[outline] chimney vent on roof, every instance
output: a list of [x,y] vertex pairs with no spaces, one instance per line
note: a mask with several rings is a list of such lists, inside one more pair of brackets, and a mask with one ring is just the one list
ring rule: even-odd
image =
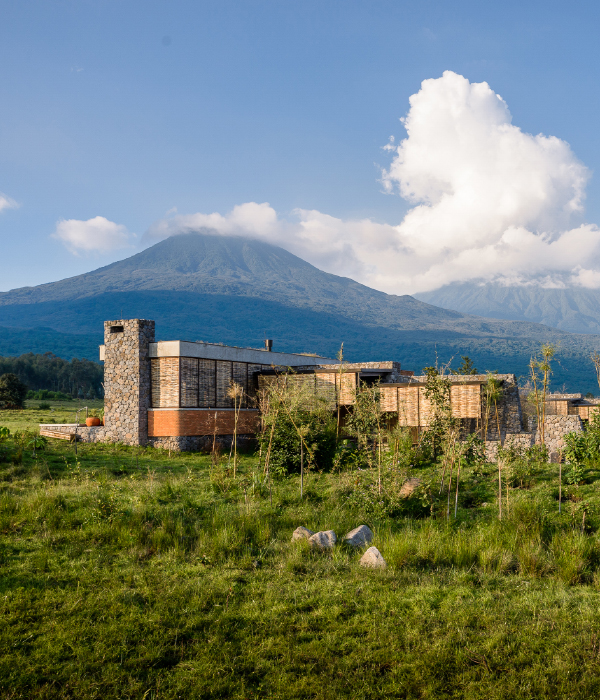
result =
[[273,341],[272,339],[265,339],[265,346],[266,350],[270,352],[272,351]]

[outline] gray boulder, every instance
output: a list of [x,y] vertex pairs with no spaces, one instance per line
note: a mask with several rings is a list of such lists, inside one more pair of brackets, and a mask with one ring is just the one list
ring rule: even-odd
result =
[[308,539],[311,547],[323,550],[332,550],[337,540],[334,530],[330,530],[328,531],[321,531],[314,534]]
[[373,546],[368,549],[364,554],[360,560],[360,565],[364,567],[372,568],[377,569],[384,569],[388,567],[383,557],[377,548]]
[[364,547],[368,545],[372,542],[374,536],[369,527],[365,525],[361,525],[346,534],[343,541],[348,544],[354,547]]
[[293,531],[292,537],[292,541],[297,541],[305,539],[307,540],[310,539],[314,532],[302,526],[300,526]]

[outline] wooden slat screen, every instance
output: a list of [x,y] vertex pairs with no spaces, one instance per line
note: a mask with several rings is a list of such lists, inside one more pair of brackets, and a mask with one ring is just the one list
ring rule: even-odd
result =
[[420,386],[408,385],[404,387],[397,387],[397,406],[399,424],[405,426],[418,427],[420,423],[419,400]]
[[433,403],[425,396],[425,387],[421,386],[419,389],[419,411],[420,427],[428,427],[433,420],[435,411]]
[[450,397],[452,412],[452,416],[459,418],[475,418],[477,419],[481,417],[481,385],[477,384],[458,384],[451,386],[451,393]]
[[259,372],[266,368],[266,366],[261,364],[257,364],[249,363],[247,367],[248,379],[248,383],[247,390],[251,405],[252,404],[256,403],[252,401],[256,396],[258,385],[258,378],[257,376]]
[[[341,382],[339,373],[338,372],[337,377],[336,385],[338,389],[339,403],[342,405],[353,405],[355,398],[357,375],[356,373],[341,373]],[[340,383],[341,385],[341,391],[340,388]]]
[[151,358],[151,392],[152,406],[157,408],[168,407],[179,407],[179,358]]
[[332,410],[336,408],[337,404],[336,387],[336,373],[319,373],[314,375],[315,379],[315,383],[316,393],[319,398],[323,399]]
[[199,373],[198,406],[202,408],[211,408],[216,406],[216,360],[198,359]]
[[228,361],[220,361],[216,360],[216,389],[217,407],[224,408],[233,408],[233,400],[228,397],[227,393],[230,387],[232,376],[232,363]]
[[380,385],[380,401],[381,409],[386,412],[396,412],[398,409],[398,392],[397,387],[387,387],[384,385]]
[[199,377],[198,360],[194,358],[190,358],[182,357],[180,367],[180,405],[183,407],[198,407]]
[[264,390],[268,390],[272,383],[276,382],[278,379],[278,377],[274,375],[259,375],[258,382],[259,390],[263,391]]

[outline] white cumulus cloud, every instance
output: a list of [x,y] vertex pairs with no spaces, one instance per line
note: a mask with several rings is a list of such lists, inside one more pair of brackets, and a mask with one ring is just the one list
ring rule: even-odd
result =
[[115,223],[101,216],[97,216],[88,220],[64,219],[57,222],[55,231],[51,236],[62,242],[70,252],[76,255],[93,252],[98,253],[107,253],[129,247],[134,236],[129,232],[125,226]]
[[480,279],[549,286],[577,285],[600,288],[600,232],[596,225],[583,223],[585,188],[591,173],[575,156],[566,142],[553,136],[527,134],[514,124],[506,103],[485,83],[474,83],[448,70],[441,78],[424,80],[418,93],[410,97],[410,110],[402,122],[408,136],[397,144],[393,140],[385,147],[392,160],[380,179],[386,192],[399,194],[413,205],[398,225],[383,224],[368,220],[342,220],[314,210],[296,210],[283,220],[268,203],[247,203],[235,207],[229,214],[174,215],[154,224],[146,235],[152,240],[208,226],[225,235],[238,234],[278,244],[328,272],[348,276],[388,293],[412,293],[434,289],[450,282]]

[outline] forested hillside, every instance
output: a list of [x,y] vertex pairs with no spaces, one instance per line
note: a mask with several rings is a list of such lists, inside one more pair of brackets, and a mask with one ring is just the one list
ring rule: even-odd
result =
[[93,398],[102,396],[103,367],[98,363],[85,359],[72,358],[69,362],[48,352],[43,354],[28,353],[15,357],[0,357],[0,375],[7,373],[14,373],[33,391],[44,389],[63,392],[74,397],[79,396],[89,398]]

